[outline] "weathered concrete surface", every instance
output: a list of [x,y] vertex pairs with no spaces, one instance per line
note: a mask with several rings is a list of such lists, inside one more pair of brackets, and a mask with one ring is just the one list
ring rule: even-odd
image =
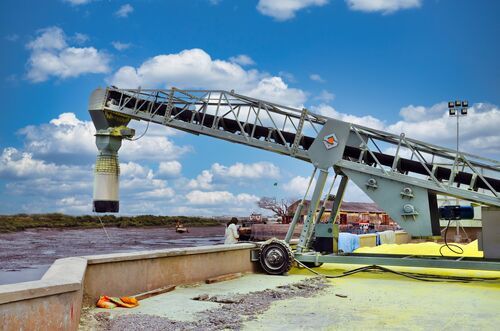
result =
[[66,258],[57,260],[44,275],[41,280],[0,286],[0,304],[28,299],[32,298],[41,297],[72,291],[77,291],[81,289],[87,263],[86,259],[77,257],[75,258]]
[[[329,280],[332,286],[326,288],[313,297],[305,298],[301,297],[280,299],[275,300],[267,311],[245,320],[243,330],[385,330],[496,330],[500,320],[500,281],[473,283],[424,282],[385,273],[361,273],[352,276]],[[181,329],[187,323],[195,322],[206,312],[225,305],[208,301],[196,301],[191,299],[202,294],[229,297],[274,288],[309,278],[311,274],[308,270],[292,269],[290,276],[271,276],[260,274],[250,274],[238,279],[209,285],[201,284],[197,286],[181,287],[172,292],[164,294],[141,301],[140,306],[133,309],[116,309],[112,310],[92,309],[87,316],[100,312],[110,314],[111,319],[129,315],[136,315],[135,321],[148,320],[150,315],[180,322],[176,328]],[[339,275],[342,270],[336,268],[355,268],[360,266],[334,265],[325,265],[314,270],[331,275]],[[93,325],[91,319],[87,319],[81,329],[86,330]],[[490,277],[499,276],[500,273],[488,272],[482,276]],[[155,318],[151,318],[152,324],[159,321]],[[188,323],[187,329],[191,330]]]
[[16,330],[27,330],[31,331],[40,330],[75,330],[78,326],[80,318],[82,291],[74,291],[43,297],[41,297],[0,305],[0,329],[5,331]]
[[113,254],[102,256],[94,256],[88,257],[88,266],[84,286],[84,305],[90,305],[96,302],[100,295],[120,296],[137,294],[172,284],[185,284],[203,281],[208,278],[230,273],[254,271],[255,264],[250,261],[250,249],[254,248],[255,244],[238,244],[236,245],[227,245],[205,246],[181,249],[174,249],[162,251],[142,252],[127,254]]
[[163,294],[140,301],[140,305],[134,309],[116,308],[111,310],[105,309],[95,308],[88,310],[82,320],[80,330],[89,330],[97,327],[97,321],[93,318],[93,314],[98,313],[109,313],[111,318],[129,314],[153,315],[183,322],[194,322],[199,318],[198,314],[208,310],[223,307],[224,304],[208,301],[198,301],[191,299],[202,294],[206,294],[210,297],[217,296],[219,297],[244,294],[271,289],[297,282],[309,278],[309,276],[303,275],[277,276],[271,276],[263,274],[247,274],[241,278],[213,284],[204,284],[200,283],[183,286],[177,288],[172,292]]
[[78,325],[80,318],[83,291],[82,284],[87,262],[85,258],[64,258],[56,261],[39,281],[36,281],[0,286],[0,330],[74,330]]
[[[500,282],[465,283],[427,282],[418,281],[389,274],[362,273],[347,277],[330,280],[333,286],[326,290],[324,294],[313,298],[299,298],[276,302],[271,308],[256,319],[245,324],[243,330],[370,330],[374,329],[385,330],[497,330],[500,322]],[[335,265],[325,266],[315,270],[328,274],[339,274]],[[305,270],[293,270],[294,273],[305,274]],[[348,295],[346,299],[339,297],[334,294]]]

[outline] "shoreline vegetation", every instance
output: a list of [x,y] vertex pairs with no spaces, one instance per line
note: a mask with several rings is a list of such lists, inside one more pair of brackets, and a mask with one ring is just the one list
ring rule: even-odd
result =
[[[102,226],[97,215],[92,215],[74,216],[57,213],[48,213],[46,214],[30,214],[0,215],[0,233],[14,232],[37,228],[64,229],[72,228],[76,229],[93,228],[98,228]],[[224,221],[211,218],[184,216],[158,216],[150,215],[128,216],[100,215],[103,224],[107,227],[129,228],[130,227],[174,227],[179,220],[185,227],[193,227],[216,226],[224,224]]]

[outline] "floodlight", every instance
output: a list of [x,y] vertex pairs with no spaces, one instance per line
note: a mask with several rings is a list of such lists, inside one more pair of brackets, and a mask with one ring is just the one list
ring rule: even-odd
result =
[[455,102],[455,107],[460,107],[461,105],[461,101],[457,100]]
[[451,116],[455,116],[456,114],[456,110],[454,108],[450,108],[449,111],[449,115]]
[[454,108],[454,102],[453,101],[449,101],[448,104],[448,108]]
[[462,108],[461,109],[461,114],[463,115],[467,115],[468,111],[468,108],[464,107]]
[[468,102],[469,101],[466,100],[462,101],[462,107],[468,107]]

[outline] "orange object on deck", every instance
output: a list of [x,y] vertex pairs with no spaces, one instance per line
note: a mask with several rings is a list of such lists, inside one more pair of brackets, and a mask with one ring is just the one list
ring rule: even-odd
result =
[[139,305],[139,303],[137,299],[133,297],[117,297],[101,296],[96,304],[96,306],[100,308],[111,309],[118,307],[129,308],[133,308]]

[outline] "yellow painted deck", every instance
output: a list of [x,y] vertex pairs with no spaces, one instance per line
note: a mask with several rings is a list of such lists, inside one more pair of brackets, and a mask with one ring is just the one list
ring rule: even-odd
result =
[[[440,248],[444,244],[431,242],[424,242],[422,243],[394,244],[386,244],[373,247],[361,247],[355,250],[355,253],[366,253],[389,254],[419,255],[428,256],[440,256]],[[445,247],[441,250],[444,256],[482,257],[484,256],[483,252],[478,250],[478,241],[476,240],[468,244],[448,243],[451,244],[456,245],[463,250],[463,254],[458,254]],[[460,249],[452,247],[453,250],[460,251]]]
[[[468,283],[424,282],[386,273],[359,273],[348,277],[330,280],[331,286],[314,297],[308,298],[295,298],[275,301],[268,310],[243,324],[243,330],[423,330],[497,330],[500,323],[500,281]],[[260,274],[249,274],[239,279],[209,285],[201,284],[195,286],[181,287],[172,292],[164,294],[142,301],[139,308],[127,310],[117,309],[110,311],[113,316],[124,314],[150,314],[187,322],[197,317],[195,314],[214,307],[219,303],[192,301],[193,296],[205,293],[212,295],[228,295],[232,293],[247,293],[296,282],[312,275],[308,270],[294,268],[288,276],[271,276]],[[500,272],[478,272],[463,270],[440,270],[441,274],[468,275],[487,277],[500,277]],[[360,266],[326,264],[316,270],[324,274],[337,275],[343,271]],[[412,268],[393,268],[408,271]],[[419,272],[433,272],[419,268]],[[347,295],[345,299],[334,294]],[[96,308],[93,312],[102,311]]]

